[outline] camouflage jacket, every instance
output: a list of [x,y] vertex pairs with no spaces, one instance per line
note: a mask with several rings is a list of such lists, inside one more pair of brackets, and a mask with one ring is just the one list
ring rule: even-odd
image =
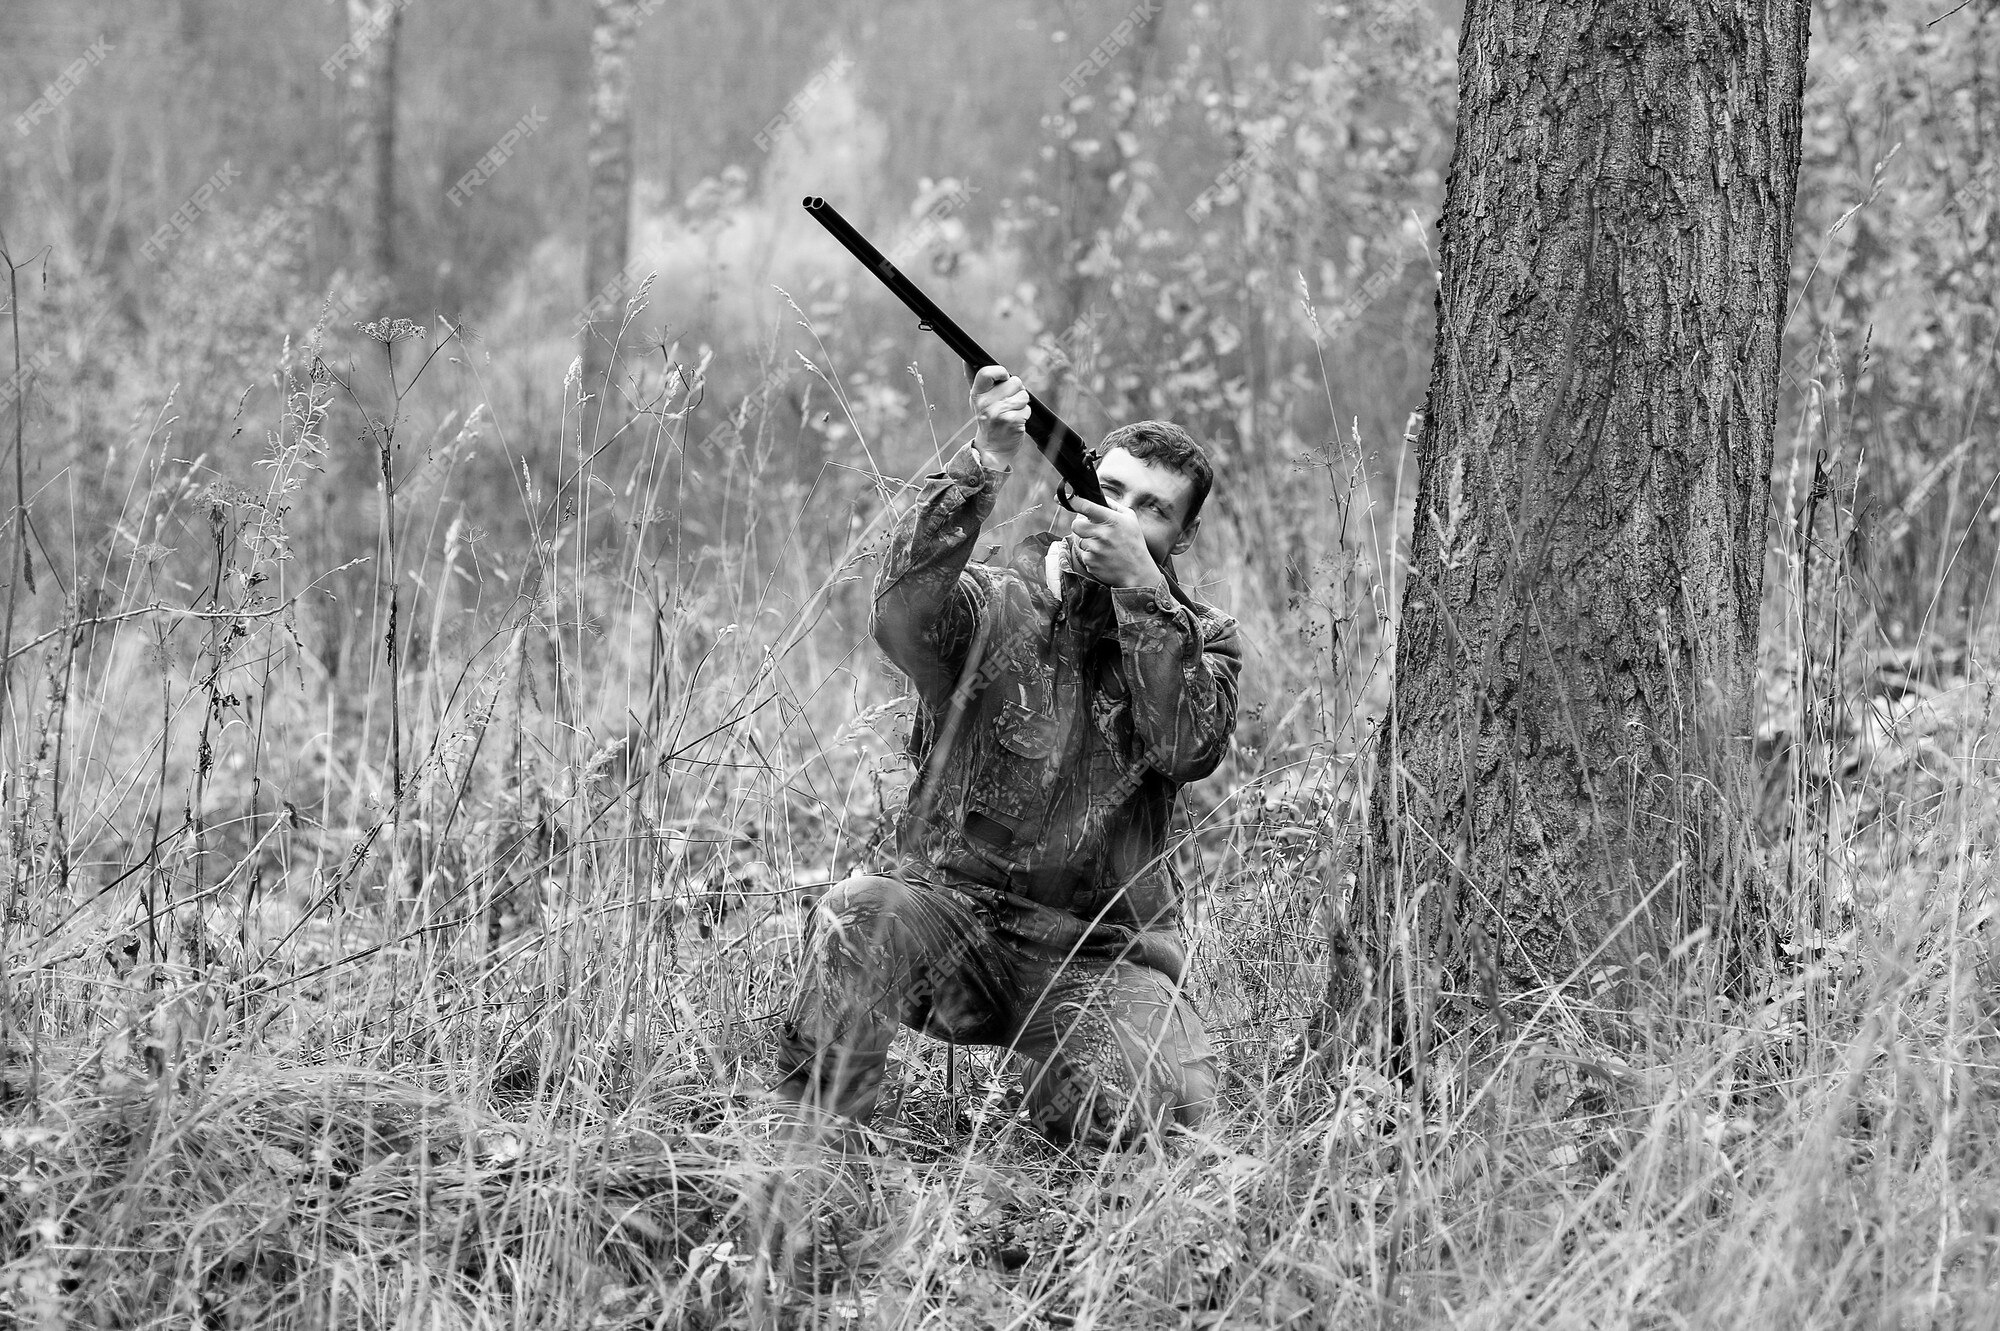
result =
[[1048,587],[1045,563],[1053,536],[1030,537],[1004,566],[971,562],[974,545],[1004,476],[967,447],[930,480],[891,536],[875,586],[874,636],[892,661],[911,677],[919,702],[913,738],[921,768],[897,842],[907,872],[964,888],[1026,931],[1063,933],[1064,916],[1082,924],[1089,952],[1112,948],[1178,974],[1178,943],[1132,946],[1134,934],[1176,935],[1181,893],[1168,857],[1168,821],[1179,786],[1212,773],[1224,754],[1235,720],[1240,657],[1234,620],[1188,597],[1168,571],[1169,594],[1138,588],[1109,588],[1065,570],[1059,595]]

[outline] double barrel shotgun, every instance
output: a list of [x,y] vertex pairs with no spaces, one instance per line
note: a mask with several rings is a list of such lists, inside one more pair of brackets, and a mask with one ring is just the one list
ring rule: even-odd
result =
[[[836,210],[823,198],[811,195],[803,200],[805,210],[894,294],[918,318],[920,330],[933,333],[964,362],[969,378],[986,366],[999,364]],[[1061,477],[1065,489],[1058,489],[1058,502],[1067,508],[1070,493],[1101,505],[1106,503],[1084,440],[1032,392],[1026,432]]]

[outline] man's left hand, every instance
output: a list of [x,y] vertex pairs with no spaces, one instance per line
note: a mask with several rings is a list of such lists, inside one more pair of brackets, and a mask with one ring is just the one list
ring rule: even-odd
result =
[[1076,513],[1072,523],[1071,547],[1086,573],[1111,587],[1167,587],[1165,576],[1149,550],[1138,517],[1130,511],[1098,504],[1077,495],[1071,500]]

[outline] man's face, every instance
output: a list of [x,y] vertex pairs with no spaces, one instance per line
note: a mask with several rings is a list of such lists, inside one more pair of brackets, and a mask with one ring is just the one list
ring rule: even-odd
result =
[[1161,464],[1138,458],[1122,448],[1114,448],[1099,461],[1095,472],[1110,506],[1131,512],[1137,517],[1148,549],[1156,563],[1163,563],[1169,555],[1182,553],[1193,541],[1197,525],[1186,521],[1193,498],[1194,480]]

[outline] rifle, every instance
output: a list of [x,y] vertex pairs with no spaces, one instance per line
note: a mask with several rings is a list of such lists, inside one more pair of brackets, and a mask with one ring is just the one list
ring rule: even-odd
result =
[[[802,201],[807,212],[882,282],[919,320],[919,330],[935,333],[964,363],[970,379],[984,366],[999,364],[824,199],[811,195]],[[1032,393],[1026,431],[1072,493],[1101,505],[1106,504],[1083,438]],[[1069,508],[1069,494],[1058,488],[1057,498],[1062,507]]]

